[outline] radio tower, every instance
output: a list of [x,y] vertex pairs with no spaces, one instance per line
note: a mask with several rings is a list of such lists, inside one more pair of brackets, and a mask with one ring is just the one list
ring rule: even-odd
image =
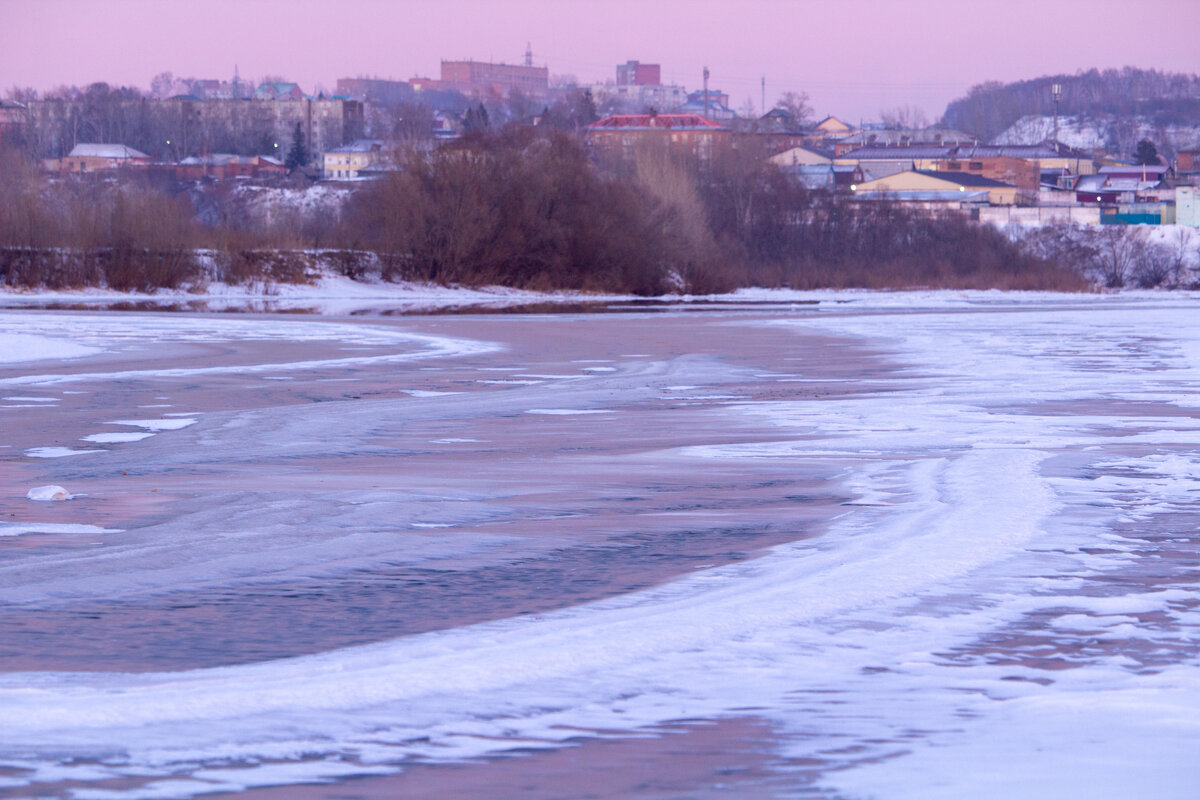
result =
[[708,84],[710,72],[707,66],[704,65],[703,72],[704,111],[704,118],[709,119],[709,99]]
[[527,42],[527,48],[525,54],[525,66],[529,67],[533,66],[533,55],[531,45],[531,43]]
[[1062,95],[1062,85],[1055,82],[1052,86],[1052,96],[1054,104],[1053,138],[1054,148],[1057,153],[1059,149],[1058,138],[1059,112],[1059,102]]

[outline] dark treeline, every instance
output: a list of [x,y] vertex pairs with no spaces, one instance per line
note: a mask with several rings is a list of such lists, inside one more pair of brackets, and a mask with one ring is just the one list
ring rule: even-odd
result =
[[1200,76],[1126,67],[1122,69],[1090,70],[1070,75],[1047,76],[1012,83],[988,82],[972,87],[965,97],[952,101],[946,108],[941,125],[972,132],[985,141],[991,140],[1024,116],[1054,114],[1054,104],[1051,89],[1055,83],[1064,87],[1058,109],[1061,116],[1103,119],[1107,117],[1128,118],[1139,117],[1154,125],[1200,125]]
[[193,209],[185,196],[168,196],[153,188],[80,181],[47,182],[16,152],[0,149],[0,285],[62,287],[106,286],[122,290],[151,290],[157,287],[176,287],[196,277],[193,249],[198,241]]
[[596,165],[578,136],[553,129],[513,128],[470,136],[457,145],[429,153],[418,149],[400,156],[401,169],[357,189],[339,212],[283,213],[254,218],[233,207],[236,191],[218,188],[174,194],[132,179],[47,179],[10,153],[0,163],[0,284],[55,287],[101,285],[122,289],[193,284],[207,280],[304,280],[307,261],[282,255],[310,250],[342,253],[325,261],[354,278],[377,272],[382,279],[647,294],[674,292],[712,293],[744,286],[793,287],[1084,289],[1087,281],[1051,257],[1027,255],[996,230],[954,215],[936,216],[888,202],[856,202],[844,196],[806,190],[768,162],[748,137],[704,165],[660,147],[646,147],[618,162]]

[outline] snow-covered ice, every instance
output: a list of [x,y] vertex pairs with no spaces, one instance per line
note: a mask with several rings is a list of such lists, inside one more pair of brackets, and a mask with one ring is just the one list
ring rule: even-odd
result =
[[62,447],[37,447],[26,449],[25,456],[33,458],[59,458],[85,454],[103,452],[101,449],[77,449]]
[[59,501],[71,499],[74,496],[63,487],[58,485],[46,485],[29,489],[26,495],[27,499],[35,501]]
[[[705,416],[684,418],[677,440],[646,437],[645,445],[610,465],[614,473],[642,464],[651,474],[694,474],[698,493],[713,491],[727,475],[833,474],[843,499],[815,536],[797,536],[757,557],[709,567],[707,561],[671,582],[535,614],[522,614],[290,658],[164,673],[9,673],[0,675],[0,764],[10,785],[136,777],[133,789],[74,788],[72,797],[189,797],[250,787],[393,771],[407,763],[483,756],[534,745],[565,746],[582,732],[643,731],[676,720],[754,715],[770,721],[778,769],[816,796],[858,798],[1193,797],[1197,776],[1192,753],[1200,740],[1200,592],[1194,579],[1197,467],[1200,464],[1200,321],[1190,297],[1064,298],[1050,295],[838,295],[815,309],[708,315],[690,325],[723,326],[761,347],[751,368],[728,367],[740,352],[614,363],[613,370],[566,374],[537,364],[502,385],[365,407],[310,405],[277,417],[258,411],[116,422],[187,439],[197,449],[222,447],[221,434],[245,438],[238,456],[277,436],[278,467],[299,475],[296,464],[323,435],[340,457],[359,444],[350,435],[437,420],[421,430],[421,443],[477,445],[488,428],[453,428],[447,420],[474,419],[485,391],[496,418],[541,430],[614,425],[614,415],[653,408],[665,427],[702,403]],[[298,513],[279,507],[197,519],[201,528],[182,568],[147,554],[129,576],[136,592],[203,570],[205,581],[231,592],[256,557],[253,536],[288,536]],[[495,519],[508,498],[484,493],[500,473],[468,471],[437,497],[395,501],[387,490],[353,486],[339,524],[351,526],[384,517],[410,535],[452,536],[462,522]],[[499,352],[503,345],[459,334],[375,331],[370,324],[335,323],[348,336],[448,361]],[[580,483],[577,507],[539,509],[541,521],[580,512],[608,489],[589,482],[597,457],[579,453],[570,464],[581,471],[520,477],[530,483]],[[892,366],[859,375],[867,360],[806,365],[823,357],[812,341],[846,343],[879,354]],[[299,570],[337,569],[333,542],[278,548]],[[148,329],[179,338],[219,322],[148,318]],[[253,321],[235,335],[270,336],[272,323],[312,337],[323,323]],[[170,370],[115,370],[108,374],[81,364],[90,381],[169,375]],[[47,602],[68,590],[57,575],[27,590]],[[118,329],[81,330],[80,341],[112,349]],[[399,471],[414,448],[379,448],[378,457]],[[370,353],[335,361],[364,367],[396,363]],[[568,426],[533,416],[580,416]],[[429,448],[456,459],[466,447]]]

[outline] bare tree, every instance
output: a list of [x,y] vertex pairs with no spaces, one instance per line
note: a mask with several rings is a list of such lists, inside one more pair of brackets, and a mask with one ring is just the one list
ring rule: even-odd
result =
[[930,123],[923,109],[910,105],[901,105],[892,109],[880,111],[880,119],[887,128],[902,130],[914,130],[926,128]]
[[38,99],[38,92],[31,87],[22,87],[14,86],[5,91],[5,98],[11,101],[26,104]]
[[805,92],[785,91],[775,103],[774,108],[783,110],[788,113],[796,125],[803,126],[812,121],[814,116],[813,110],[810,104],[809,96]]
[[172,72],[165,71],[158,74],[151,80],[150,87],[150,94],[161,101],[175,94],[175,78]]
[[1100,229],[1097,265],[1105,288],[1120,288],[1126,285],[1144,243],[1139,234],[1122,226],[1105,226]]

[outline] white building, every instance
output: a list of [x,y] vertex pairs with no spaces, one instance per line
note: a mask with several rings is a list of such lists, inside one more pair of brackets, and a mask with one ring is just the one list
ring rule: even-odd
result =
[[642,113],[646,109],[652,108],[661,113],[667,113],[679,108],[687,99],[687,90],[682,86],[671,84],[645,84],[619,85],[613,82],[608,82],[584,87],[590,90],[597,106],[603,106],[606,101],[612,101],[618,110],[630,113]]
[[1200,206],[1197,202],[1197,192],[1196,187],[1180,186],[1175,188],[1176,196],[1176,224],[1192,227],[1200,227]]

